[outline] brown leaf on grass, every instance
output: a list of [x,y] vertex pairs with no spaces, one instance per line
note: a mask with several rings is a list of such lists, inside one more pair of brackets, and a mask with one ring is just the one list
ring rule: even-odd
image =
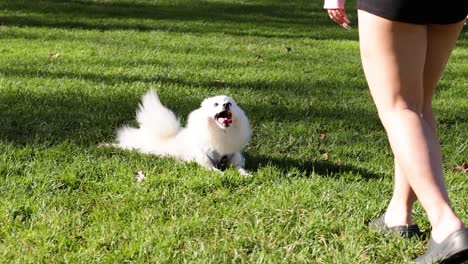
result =
[[329,157],[328,153],[324,153],[323,152],[322,157],[324,160],[328,160]]
[[366,261],[370,260],[369,254],[368,256],[366,253],[362,253],[360,256],[361,259]]
[[326,134],[325,133],[321,133],[319,136],[320,139],[322,140],[326,139]]
[[457,166],[452,169],[452,172],[466,172],[464,173],[468,172],[468,163],[464,162],[461,165]]
[[134,175],[133,176],[135,181],[140,182],[146,177],[144,173],[141,171],[137,171],[139,172],[134,172]]
[[292,50],[290,47],[286,47],[284,48],[286,52],[290,53]]
[[58,53],[50,53],[50,56],[55,59],[59,58],[61,55]]

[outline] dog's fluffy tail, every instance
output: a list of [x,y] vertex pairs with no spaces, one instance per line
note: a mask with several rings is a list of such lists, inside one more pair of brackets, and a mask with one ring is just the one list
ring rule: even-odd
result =
[[143,96],[142,101],[137,112],[136,118],[140,128],[124,127],[117,131],[117,142],[120,147],[128,149],[138,149],[143,152],[154,153],[164,152],[165,146],[167,144],[174,139],[181,128],[180,124],[173,112],[166,108],[160,101],[158,96],[155,91],[152,89]]

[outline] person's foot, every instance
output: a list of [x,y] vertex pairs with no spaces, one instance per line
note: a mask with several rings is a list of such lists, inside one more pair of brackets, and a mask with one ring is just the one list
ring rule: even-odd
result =
[[443,240],[442,242],[438,243],[431,237],[429,241],[429,247],[425,254],[415,259],[414,262],[419,263],[462,263],[468,260],[468,228],[464,228],[453,233]]
[[419,227],[415,224],[407,225],[403,225],[393,226],[389,227],[385,222],[385,214],[383,214],[372,221],[368,223],[368,227],[371,229],[386,233],[394,233],[398,234],[403,237],[410,238],[416,236],[420,236],[421,234]]

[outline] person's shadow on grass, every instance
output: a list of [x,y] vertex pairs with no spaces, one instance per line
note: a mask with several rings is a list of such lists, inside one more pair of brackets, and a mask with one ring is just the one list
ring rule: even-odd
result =
[[345,174],[350,174],[355,175],[354,179],[359,178],[363,180],[376,179],[383,178],[384,176],[365,169],[343,164],[336,164],[326,160],[320,161],[301,161],[286,157],[280,158],[275,158],[259,155],[253,155],[245,154],[247,166],[245,167],[250,171],[257,171],[263,167],[268,166],[272,166],[277,168],[284,172],[291,171],[295,169],[303,173],[308,177],[315,175],[321,177],[338,178]]

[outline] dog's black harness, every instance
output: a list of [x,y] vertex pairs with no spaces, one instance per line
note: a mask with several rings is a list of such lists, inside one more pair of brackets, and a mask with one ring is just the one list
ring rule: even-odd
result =
[[222,171],[226,170],[230,162],[234,155],[235,154],[223,155],[219,154],[218,152],[214,150],[215,151],[208,152],[207,155],[210,160],[214,166],[218,169]]

